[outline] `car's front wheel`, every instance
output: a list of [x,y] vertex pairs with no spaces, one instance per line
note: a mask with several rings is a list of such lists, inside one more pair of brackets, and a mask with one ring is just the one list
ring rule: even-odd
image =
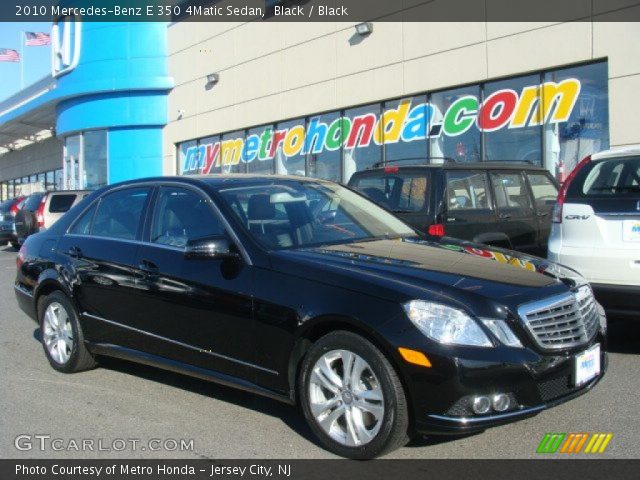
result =
[[85,346],[83,334],[75,309],[67,297],[61,291],[56,291],[40,300],[39,305],[41,340],[47,358],[54,369],[66,373],[72,373],[94,368],[96,363],[94,358]]
[[304,414],[311,428],[320,441],[328,450],[345,457],[357,459],[367,459],[382,455],[405,445],[408,440],[409,417],[404,389],[394,368],[378,348],[362,336],[346,331],[337,331],[322,337],[310,349],[303,362],[299,383],[300,398]]

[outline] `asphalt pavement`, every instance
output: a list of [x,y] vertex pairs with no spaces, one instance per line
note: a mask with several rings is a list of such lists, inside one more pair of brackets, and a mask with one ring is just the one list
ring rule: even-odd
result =
[[[189,458],[234,459],[239,458],[276,459],[333,458],[316,443],[300,412],[296,408],[229,388],[123,361],[105,360],[98,369],[76,374],[59,374],[49,366],[41,347],[37,325],[20,310],[15,300],[13,288],[16,253],[10,247],[0,246],[0,458]],[[603,458],[640,458],[640,410],[638,406],[640,387],[640,322],[614,322],[610,323],[609,370],[604,379],[590,393],[531,418],[467,437],[433,437],[417,440],[386,458],[420,459],[429,458],[535,458],[538,445],[547,432],[614,433]],[[595,456],[582,453],[576,457],[591,458]]]

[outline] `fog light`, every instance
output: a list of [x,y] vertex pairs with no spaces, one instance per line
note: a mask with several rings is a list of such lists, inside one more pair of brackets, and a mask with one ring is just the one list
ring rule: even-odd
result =
[[492,399],[492,405],[494,410],[498,412],[503,412],[507,410],[510,406],[510,399],[508,395],[502,394],[495,394]]
[[484,396],[478,396],[473,398],[472,407],[474,413],[479,414],[485,414],[490,410],[491,406],[491,401],[488,397]]

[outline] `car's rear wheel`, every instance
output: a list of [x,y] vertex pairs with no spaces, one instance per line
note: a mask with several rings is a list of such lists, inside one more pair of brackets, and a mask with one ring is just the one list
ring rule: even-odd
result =
[[357,459],[367,459],[382,455],[403,446],[408,440],[409,417],[404,390],[396,372],[385,356],[371,342],[359,335],[345,331],[337,331],[322,337],[310,349],[303,362],[299,383],[300,398],[304,414],[313,432],[327,449],[341,456]]
[[67,297],[61,291],[56,291],[40,300],[39,305],[41,338],[43,347],[48,360],[53,368],[64,373],[72,373],[94,368],[96,364],[95,360],[84,344],[84,336],[75,309]]
[[18,241],[11,241],[10,243],[12,247],[16,250],[19,250],[21,246],[19,242],[18,244]]

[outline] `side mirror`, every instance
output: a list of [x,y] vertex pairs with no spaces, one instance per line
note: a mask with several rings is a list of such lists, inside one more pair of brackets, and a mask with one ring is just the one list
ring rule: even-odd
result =
[[187,259],[218,259],[239,258],[239,253],[232,251],[231,244],[226,237],[209,237],[209,238],[193,240],[188,242],[185,250],[184,257]]

